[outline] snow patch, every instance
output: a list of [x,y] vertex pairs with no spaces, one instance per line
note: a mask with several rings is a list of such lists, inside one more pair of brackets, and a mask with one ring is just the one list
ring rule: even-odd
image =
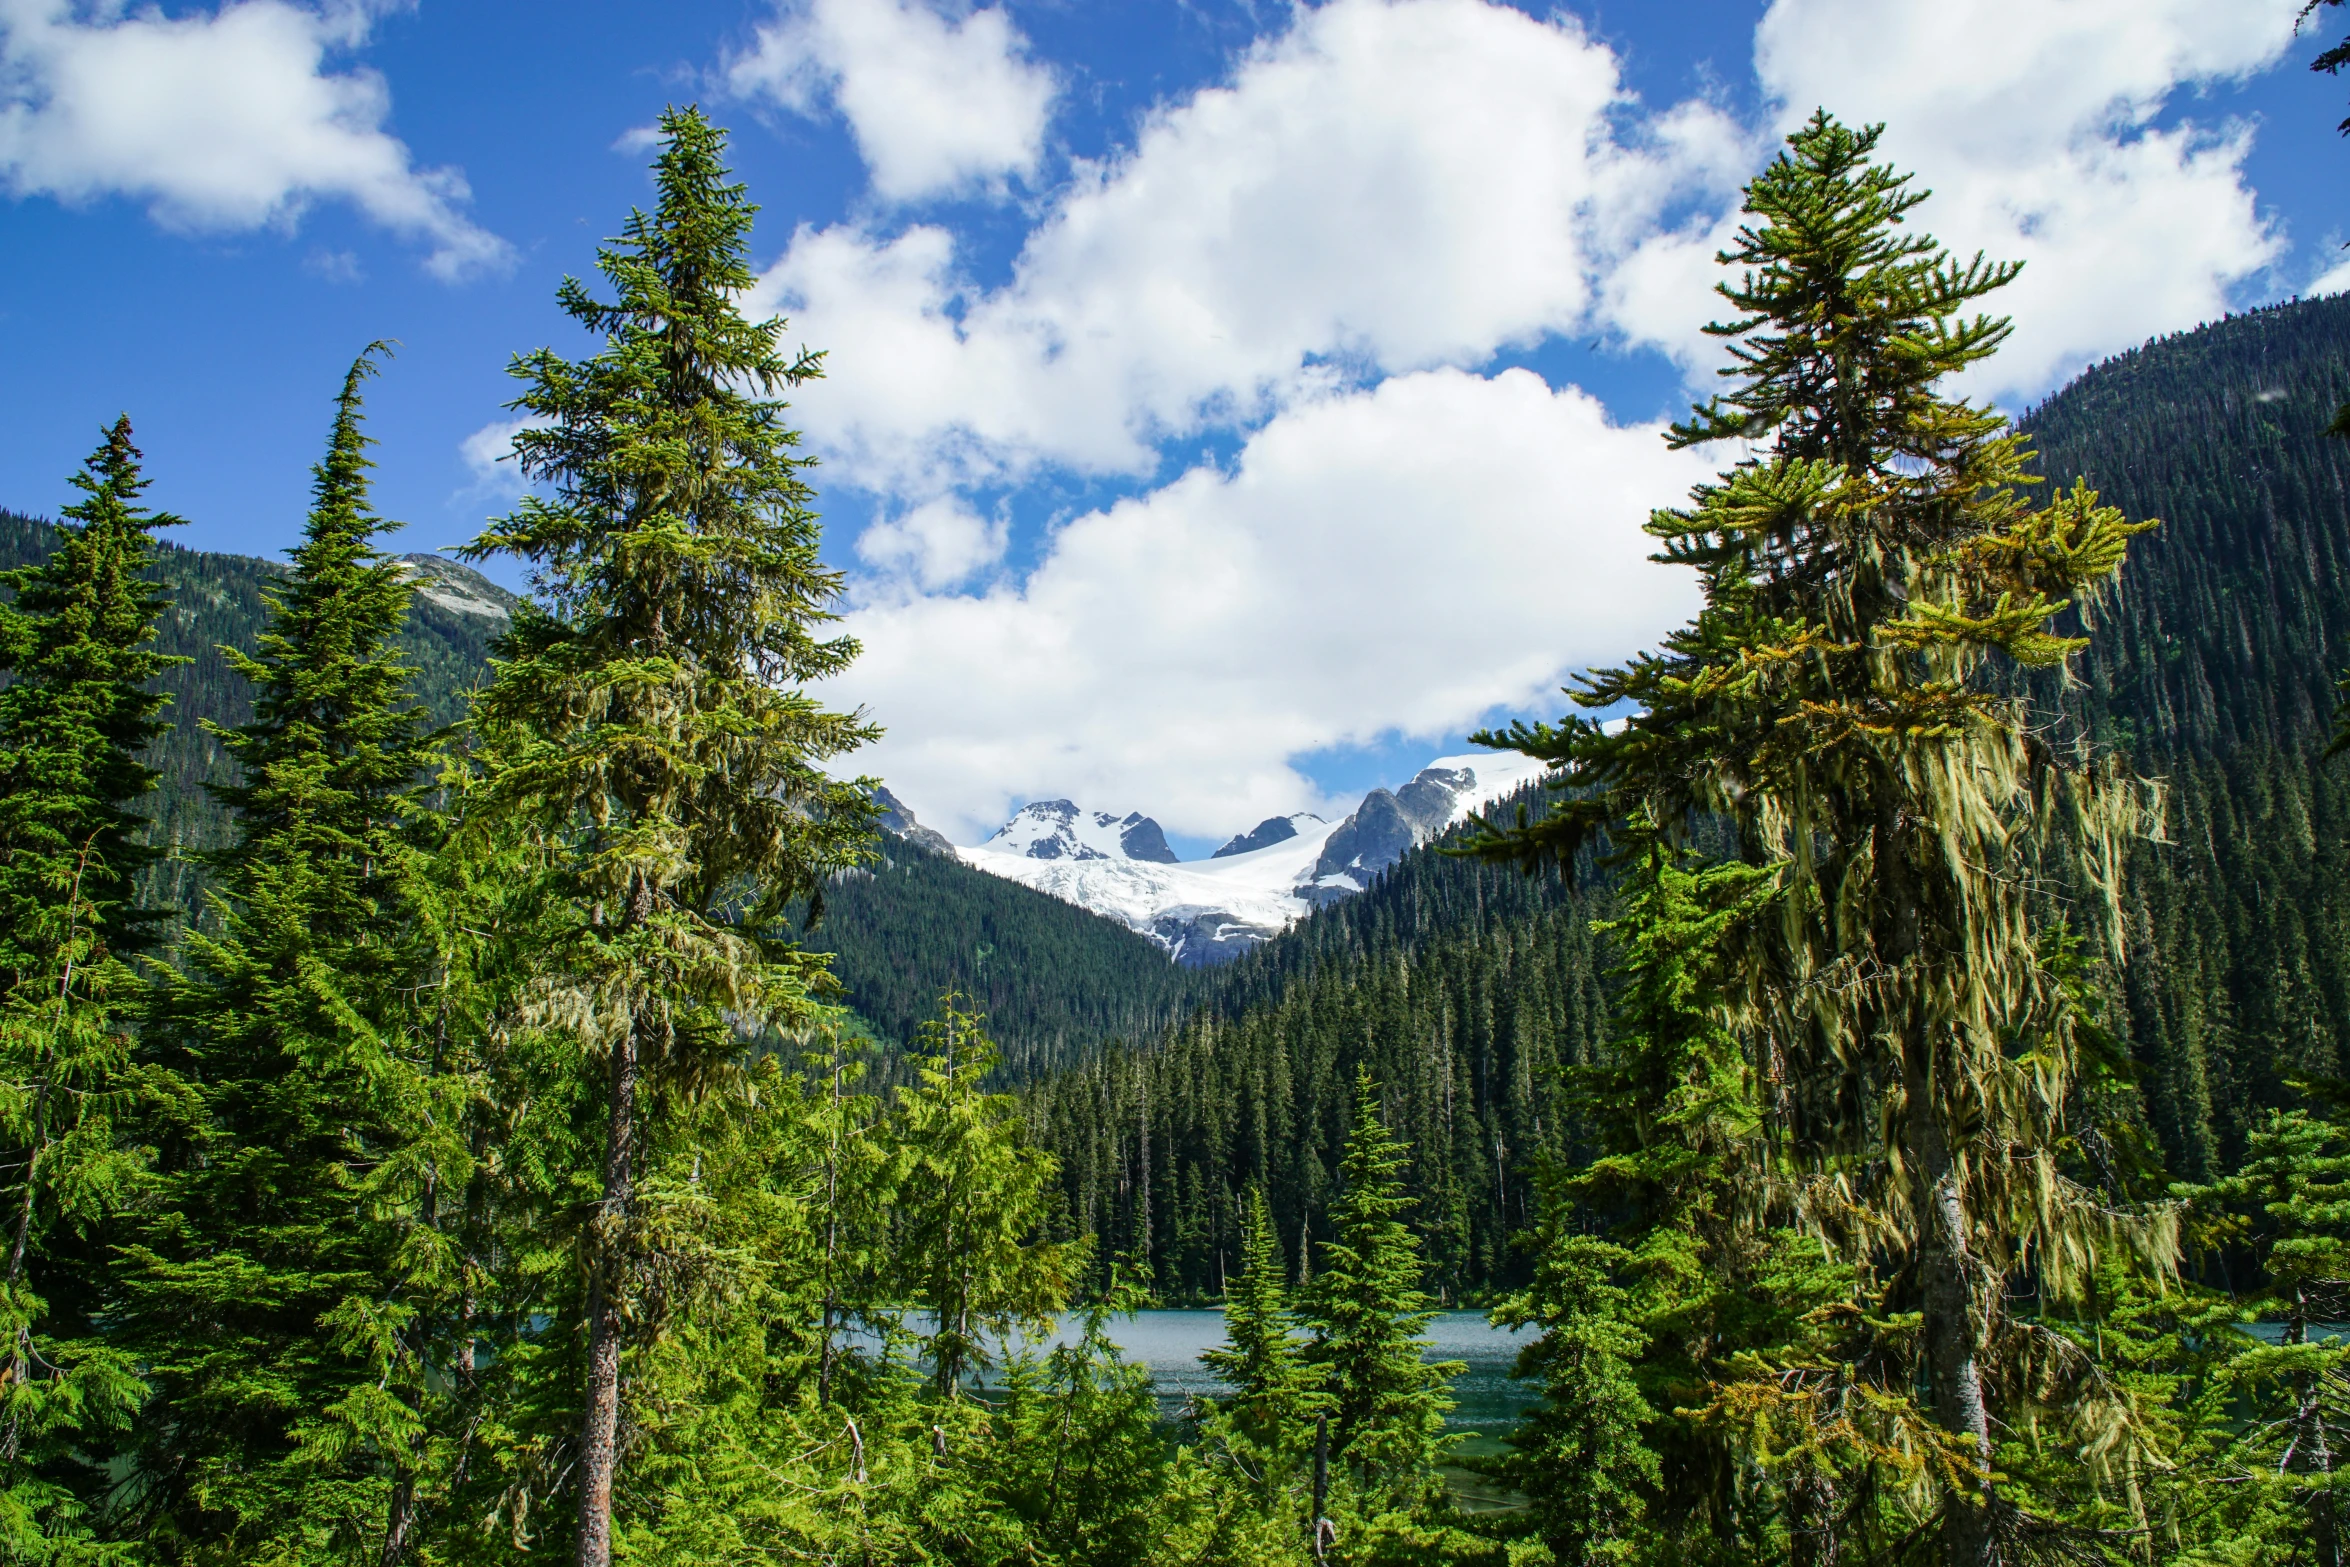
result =
[[[1297,834],[1264,847],[1193,862],[1137,854],[1139,827],[1165,848],[1150,817],[1085,810],[1066,800],[1031,802],[983,844],[955,850],[963,862],[1114,919],[1162,944],[1180,962],[1196,965],[1224,961],[1279,933],[1316,907],[1361,892],[1401,854],[1542,776],[1546,764],[1512,752],[1442,757],[1420,772],[1404,790],[1418,804],[1449,795],[1449,808],[1415,813],[1406,837],[1390,841],[1371,860],[1354,853],[1343,866],[1323,864],[1332,838],[1355,827],[1356,815],[1331,823],[1303,813],[1289,818]],[[1384,818],[1398,821],[1394,795],[1386,794]]]

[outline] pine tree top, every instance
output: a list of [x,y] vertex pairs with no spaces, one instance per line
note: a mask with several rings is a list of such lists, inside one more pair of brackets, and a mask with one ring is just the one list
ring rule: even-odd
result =
[[[161,716],[168,699],[150,689],[161,672],[184,661],[155,652],[156,627],[169,602],[151,580],[156,530],[182,520],[138,505],[146,484],[128,416],[119,417],[72,483],[85,498],[66,509],[55,547],[41,563],[0,574],[14,601],[0,606],[0,662],[11,678],[0,694],[0,916],[8,930],[30,931],[61,897],[89,899],[107,947],[125,953],[149,944],[158,914],[131,907],[134,878],[161,853],[140,839],[145,823],[131,805],[154,788],[157,774],[142,758],[166,726]],[[22,951],[2,959],[14,968],[39,959]]]
[[[570,862],[585,900],[628,922],[673,915],[697,926],[696,942],[769,939],[793,899],[819,906],[824,876],[869,854],[869,786],[827,778],[818,765],[876,736],[861,714],[833,712],[797,687],[843,671],[858,653],[854,639],[816,634],[835,618],[842,577],[822,562],[805,456],[775,393],[820,374],[820,354],[781,355],[782,320],[749,321],[742,313],[752,206],[723,166],[725,135],[693,107],[664,113],[653,211],[636,211],[598,262],[616,297],[600,301],[575,279],[562,285],[562,307],[604,345],[583,361],[542,349],[512,363],[525,389],[512,405],[530,420],[514,442],[523,471],[546,486],[466,547],[467,559],[505,553],[527,561],[544,604],[525,604],[501,649],[499,677],[475,706],[484,728],[506,738],[495,791],[551,828],[597,846]],[[732,985],[765,971],[781,1004],[817,965],[798,959],[784,971],[734,961]]]
[[327,453],[313,469],[313,503],[288,576],[263,591],[270,617],[252,652],[224,647],[223,656],[254,688],[253,718],[235,729],[214,729],[241,772],[237,781],[210,789],[237,816],[238,842],[220,858],[225,868],[246,864],[257,853],[285,852],[284,836],[336,839],[359,848],[395,825],[395,801],[418,786],[424,717],[407,690],[413,675],[396,648],[414,592],[405,566],[376,549],[374,539],[399,525],[380,520],[371,509],[361,388],[390,349],[378,341],[353,361],[337,397]]

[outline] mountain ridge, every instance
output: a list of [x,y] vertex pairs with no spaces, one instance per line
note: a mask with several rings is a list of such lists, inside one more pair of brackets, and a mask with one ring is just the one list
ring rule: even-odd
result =
[[[1180,861],[1168,848],[1156,822],[1140,813],[1090,812],[1065,799],[1029,802],[987,841],[952,850],[963,863],[1116,920],[1160,945],[1179,966],[1219,967],[1268,940],[1319,908],[1361,893],[1412,849],[1432,840],[1473,811],[1511,793],[1542,772],[1542,765],[1508,752],[1437,758],[1398,789],[1374,788],[1350,814],[1332,823],[1310,813],[1269,818],[1200,861]],[[892,795],[892,831],[938,838]]]

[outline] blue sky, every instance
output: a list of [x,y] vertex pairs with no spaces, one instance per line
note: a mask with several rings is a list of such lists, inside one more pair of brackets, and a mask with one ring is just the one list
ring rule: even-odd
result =
[[2288,0],[1717,0],[1519,7],[1468,0],[1330,0],[1317,7],[1202,0],[792,0],[750,3],[85,4],[0,0],[0,505],[45,513],[115,411],[133,415],[159,503],[187,516],[186,544],[270,554],[293,540],[339,372],[373,338],[401,344],[370,396],[380,502],[410,549],[459,543],[513,494],[495,465],[510,355],[542,344],[584,350],[551,298],[647,190],[641,132],[666,103],[698,101],[735,129],[735,164],[760,203],[757,298],[832,360],[799,401],[867,660],[836,695],[868,705],[892,733],[867,764],[965,842],[1030,796],[1155,812],[1189,853],[1277,811],[1330,806],[1407,774],[1483,719],[1545,709],[1564,671],[1630,651],[1687,613],[1687,584],[1643,563],[1639,521],[1708,466],[1663,452],[1652,426],[1706,379],[1709,263],[1741,182],[1812,105],[1889,122],[1888,149],[1938,191],[1923,220],[1952,244],[2025,258],[2014,348],[1972,390],[2019,409],[2100,356],[2232,308],[2339,285],[2344,85],[2308,74]]

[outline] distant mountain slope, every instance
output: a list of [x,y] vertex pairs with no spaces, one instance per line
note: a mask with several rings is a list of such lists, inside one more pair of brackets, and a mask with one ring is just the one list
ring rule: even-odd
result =
[[[929,835],[947,858],[893,842],[884,864],[833,889],[827,918],[810,937],[810,946],[837,954],[835,969],[848,1001],[889,1044],[906,1042],[946,988],[962,990],[985,1012],[1012,1065],[1023,1070],[1096,1050],[1106,1038],[1151,1038],[1176,1018],[1197,989],[1157,946],[1114,922],[959,864],[944,839]],[[227,759],[200,721],[233,727],[250,717],[250,693],[219,652],[223,644],[252,647],[264,621],[263,589],[284,566],[254,557],[184,550],[165,543],[157,575],[173,599],[160,638],[163,651],[194,660],[164,677],[173,727],[150,760],[164,775],[150,810],[160,841],[181,852],[158,867],[150,896],[170,907],[194,910],[202,882],[192,854],[223,843],[226,823],[201,784],[222,778]],[[417,690],[436,723],[460,720],[516,599],[469,568],[436,556],[406,556],[419,581],[403,651],[418,670]],[[0,569],[45,558],[56,530],[48,522],[0,511]],[[925,832],[905,817],[899,831]]]
[[2151,1116],[2176,1174],[2199,1179],[2234,1163],[2250,1118],[2283,1099],[2287,1077],[2350,1076],[2350,761],[2323,762],[2338,680],[2350,659],[2350,444],[2319,433],[2350,391],[2350,295],[2265,308],[2147,345],[2094,368],[2023,421],[2041,448],[2043,472],[2067,483],[2079,473],[2132,515],[2162,517],[2163,528],[2133,543],[2118,602],[2099,614],[2078,687],[2040,695],[2170,784],[2170,845],[2140,847],[2129,865],[2130,932],[2135,950],[2120,993]]
[[1313,910],[1357,895],[1405,854],[1541,772],[1540,765],[1518,755],[1484,753],[1437,759],[1399,790],[1373,789],[1345,819],[1330,823],[1309,815],[1270,819],[1227,843],[1206,861],[1177,862],[1156,823],[1144,815],[1083,810],[1066,800],[1029,803],[983,844],[957,851],[965,863],[1119,920],[1152,939],[1186,967],[1209,967],[1231,961],[1284,930]]
[[888,1043],[908,1042],[948,988],[960,991],[985,1015],[1012,1074],[1025,1077],[1095,1053],[1108,1041],[1154,1039],[1205,993],[1204,977],[1171,963],[1164,949],[1117,922],[966,865],[953,856],[892,833],[883,843],[883,857],[871,871],[840,878],[827,888],[825,917],[804,939],[811,949],[833,953],[847,1003]]
[[[163,774],[158,798],[146,808],[157,822],[155,841],[183,855],[223,845],[226,821],[200,785],[221,777],[225,756],[202,721],[230,728],[248,721],[252,712],[248,688],[219,652],[223,644],[251,648],[265,620],[264,588],[284,566],[254,557],[186,550],[165,539],[159,553],[158,578],[173,600],[158,637],[161,651],[193,661],[167,672],[159,684],[172,700],[164,715],[173,726],[149,759]],[[433,586],[415,598],[402,651],[417,670],[416,692],[437,724],[461,718],[494,639],[504,628],[508,595],[468,568],[433,557],[423,557]],[[56,529],[46,521],[0,510],[0,570],[34,563],[48,555]],[[193,909],[200,881],[192,860],[177,856],[156,866],[148,896],[164,907]]]
[[1358,1067],[1369,1067],[1385,1087],[1389,1120],[1409,1146],[1408,1179],[1420,1202],[1412,1220],[1428,1251],[1431,1284],[1454,1303],[1521,1279],[1525,1257],[1510,1242],[1531,1220],[1541,1165],[1578,1154],[1577,1129],[1561,1108],[1566,1069],[1591,1059],[1607,1034],[1602,945],[1590,925],[1609,905],[1604,887],[1573,886],[1553,868],[1534,873],[1445,855],[1434,844],[1410,849],[1362,894],[1328,906],[1214,973],[1213,996],[1149,1050],[1113,1050],[1039,1082],[1029,1091],[1030,1119],[1059,1159],[1068,1229],[1096,1237],[1096,1257],[1149,1257],[1154,1285],[1166,1299],[1213,1298],[1235,1262],[1240,1201],[1251,1183],[1264,1184],[1289,1258],[1304,1227],[1322,1237]]
[[2249,747],[2301,747],[2328,732],[2350,631],[2350,444],[2320,433],[2350,389],[2350,294],[2271,307],[2148,344],[2096,366],[2023,419],[2048,477],[2066,485],[2079,474],[2132,514],[2161,517],[2163,528],[2133,543],[2116,608],[2099,618],[2078,686],[2062,705],[2145,762],[2216,756]]

